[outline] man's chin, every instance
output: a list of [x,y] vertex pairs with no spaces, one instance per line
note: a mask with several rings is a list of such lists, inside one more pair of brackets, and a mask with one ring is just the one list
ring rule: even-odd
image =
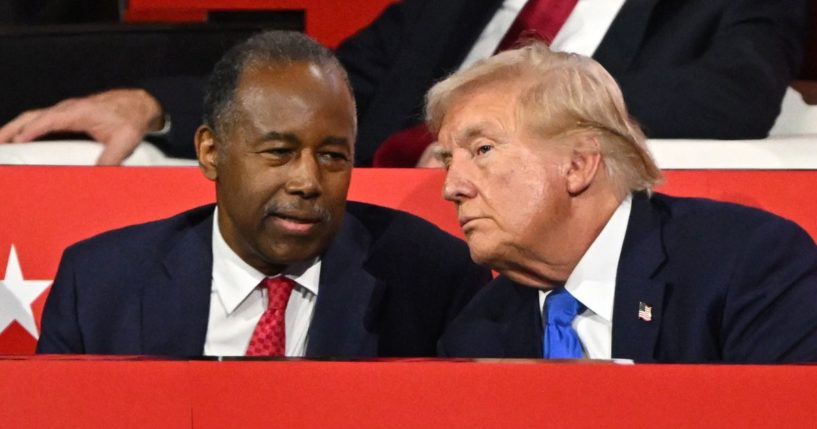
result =
[[304,236],[300,235],[281,235],[279,234],[274,237],[270,237],[268,242],[270,246],[265,248],[262,253],[269,262],[280,265],[289,265],[312,260],[321,255],[327,248],[331,240],[323,234],[317,234]]
[[494,249],[487,249],[477,244],[473,244],[469,241],[468,245],[469,247],[471,258],[475,263],[492,268],[499,262],[496,254],[492,250]]
[[309,260],[319,256],[323,252],[324,248],[321,246],[311,245],[305,246],[294,244],[276,246],[273,250],[264,253],[272,263],[289,265]]

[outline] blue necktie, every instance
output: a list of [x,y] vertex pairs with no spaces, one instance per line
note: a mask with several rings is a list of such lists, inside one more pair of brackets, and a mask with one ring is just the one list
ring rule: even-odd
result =
[[584,306],[562,287],[552,291],[546,298],[544,307],[545,319],[543,350],[543,358],[548,359],[575,359],[583,357],[582,347],[577,334],[571,324],[576,315],[584,310]]

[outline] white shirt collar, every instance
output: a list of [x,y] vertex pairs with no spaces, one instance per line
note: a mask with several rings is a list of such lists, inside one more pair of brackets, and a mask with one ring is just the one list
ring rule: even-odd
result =
[[[224,239],[218,226],[218,208],[214,210],[212,240],[213,255],[212,288],[217,294],[222,305],[228,314],[233,312],[250,294],[266,276],[239,257],[229,246]],[[312,294],[317,295],[319,286],[321,262],[320,257],[315,259],[287,267],[282,274],[295,281],[297,285],[307,289]]]
[[607,321],[612,322],[614,298],[616,282],[617,269],[631,211],[632,196],[628,195],[621,203],[602,230],[585,253],[566,281],[565,288],[580,302],[590,310]]

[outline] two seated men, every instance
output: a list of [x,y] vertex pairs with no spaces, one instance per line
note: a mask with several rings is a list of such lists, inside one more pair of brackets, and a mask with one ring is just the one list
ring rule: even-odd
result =
[[[38,352],[157,354],[161,355],[412,356],[623,358],[644,362],[807,362],[817,360],[817,246],[797,225],[761,210],[706,200],[675,198],[651,192],[662,176],[644,145],[644,134],[629,116],[620,91],[612,77],[592,58],[552,52],[541,42],[501,53],[455,74],[434,86],[428,95],[427,120],[442,146],[447,172],[443,195],[455,204],[469,248],[425,222],[407,214],[346,201],[356,136],[354,103],[344,70],[329,51],[298,33],[269,32],[254,37],[230,51],[216,66],[207,88],[204,125],[195,133],[200,170],[216,184],[217,203],[164,220],[110,232],[68,248],[45,308]],[[486,287],[490,274],[486,266],[501,274]]]

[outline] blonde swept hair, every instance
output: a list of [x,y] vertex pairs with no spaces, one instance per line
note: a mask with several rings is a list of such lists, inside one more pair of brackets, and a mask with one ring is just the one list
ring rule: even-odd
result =
[[459,97],[489,85],[509,83],[521,86],[518,112],[522,123],[546,139],[578,132],[589,132],[598,137],[602,157],[608,174],[621,195],[634,191],[649,190],[662,181],[662,175],[645,144],[645,137],[639,126],[628,114],[621,91],[616,82],[600,64],[591,58],[575,54],[551,51],[544,42],[532,41],[517,49],[506,51],[480,61],[469,68],[455,73],[433,86],[426,96],[426,120],[432,133],[438,133],[446,112]]

